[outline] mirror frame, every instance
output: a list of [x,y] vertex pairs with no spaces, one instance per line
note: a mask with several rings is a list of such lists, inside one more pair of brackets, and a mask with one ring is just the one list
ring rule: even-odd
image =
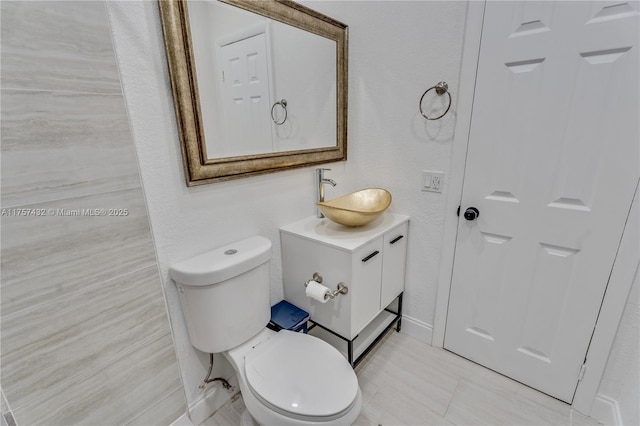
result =
[[327,38],[336,42],[336,109],[337,115],[336,146],[321,148],[221,158],[206,158],[203,125],[186,0],[158,0],[170,77],[187,187],[250,176],[347,159],[347,91],[348,26],[290,0],[217,0]]

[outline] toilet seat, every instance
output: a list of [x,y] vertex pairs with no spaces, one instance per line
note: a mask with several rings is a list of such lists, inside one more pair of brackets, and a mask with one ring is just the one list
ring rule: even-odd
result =
[[283,330],[258,346],[246,356],[244,365],[246,380],[253,395],[271,409],[283,415],[302,420],[316,421],[320,419],[330,420],[339,417],[352,408],[358,394],[358,384],[356,375],[344,357],[334,348],[322,340],[306,334]]

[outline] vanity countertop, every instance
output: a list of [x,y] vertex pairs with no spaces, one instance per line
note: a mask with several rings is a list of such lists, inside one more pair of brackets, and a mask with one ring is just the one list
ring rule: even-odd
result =
[[318,242],[350,252],[354,252],[372,240],[382,235],[389,230],[405,222],[409,221],[409,216],[386,212],[371,223],[358,227],[349,227],[333,222],[326,218],[319,218],[312,216],[285,226],[280,228],[281,233],[287,233]]

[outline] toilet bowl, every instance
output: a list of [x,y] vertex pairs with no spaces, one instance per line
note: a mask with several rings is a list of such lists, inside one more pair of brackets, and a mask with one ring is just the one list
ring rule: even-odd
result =
[[361,412],[362,399],[356,375],[344,356],[328,343],[307,334],[284,330],[278,332],[265,328],[270,318],[269,288],[271,243],[267,238],[256,236],[211,251],[179,263],[170,268],[170,275],[177,285],[191,343],[199,350],[211,353],[222,353],[236,371],[243,399],[248,411],[256,422],[263,425],[351,425]]
[[361,410],[361,394],[355,374],[346,360],[336,349],[319,339],[309,335],[285,330],[278,332],[265,329],[248,342],[223,354],[237,372],[242,395],[246,406],[252,417],[261,425],[350,425],[355,421]]

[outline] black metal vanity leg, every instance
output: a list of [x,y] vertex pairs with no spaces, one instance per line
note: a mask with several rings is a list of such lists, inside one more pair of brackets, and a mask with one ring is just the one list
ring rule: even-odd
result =
[[349,340],[348,343],[348,361],[351,366],[354,367],[353,352],[353,340]]
[[402,313],[403,293],[399,293],[401,294],[398,297],[398,319],[396,325],[396,332],[400,332],[401,329]]

